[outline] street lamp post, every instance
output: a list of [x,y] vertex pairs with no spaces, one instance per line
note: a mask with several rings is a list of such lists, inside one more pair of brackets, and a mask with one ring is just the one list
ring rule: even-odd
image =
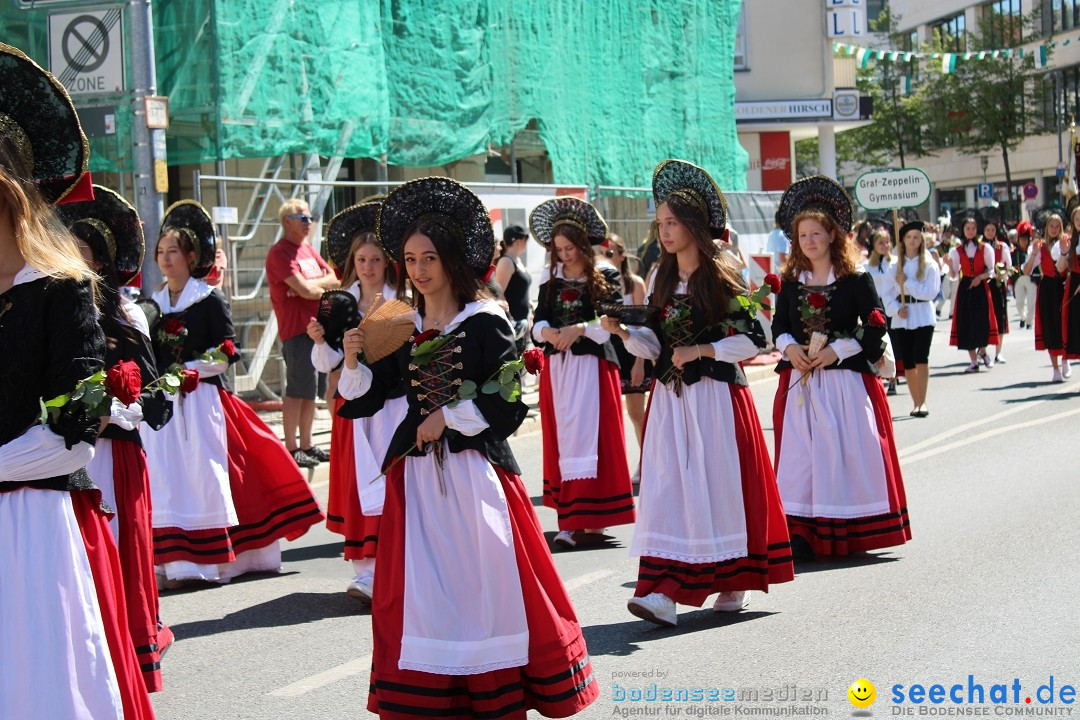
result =
[[980,163],[983,175],[983,183],[986,183],[986,175],[988,167],[989,157],[986,155],[980,155]]

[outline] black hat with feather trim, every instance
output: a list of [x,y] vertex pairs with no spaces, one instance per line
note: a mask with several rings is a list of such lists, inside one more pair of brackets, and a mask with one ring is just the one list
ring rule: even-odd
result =
[[361,234],[367,232],[375,233],[378,211],[386,195],[375,195],[337,213],[325,226],[325,240],[322,249],[324,259],[335,269],[344,269],[349,261],[348,254],[355,239]]
[[833,219],[844,234],[850,232],[854,216],[854,209],[852,201],[846,190],[834,180],[825,176],[819,175],[802,179],[792,184],[782,195],[778,214],[782,230],[789,239],[796,238],[796,230],[792,225],[796,216],[803,211],[814,209],[823,212]]
[[67,227],[81,240],[90,246],[95,256],[113,267],[121,284],[129,283],[140,271],[145,253],[145,239],[141,220],[135,208],[124,198],[108,188],[94,184],[94,200],[68,203],[57,206],[56,211]]
[[77,186],[87,169],[89,146],[68,93],[56,78],[15,47],[0,43],[0,124],[0,158],[9,172],[22,180],[33,182],[47,203],[55,204],[67,196]]
[[548,200],[535,207],[529,218],[529,227],[534,238],[545,248],[550,249],[554,235],[559,227],[565,225],[576,227],[586,234],[591,245],[601,245],[608,239],[608,225],[593,205],[576,197],[564,196]]
[[159,237],[167,231],[172,230],[187,235],[193,246],[196,256],[194,267],[191,272],[191,276],[198,279],[204,278],[213,269],[216,256],[216,237],[213,223],[210,215],[202,205],[193,200],[182,200],[173,204],[166,211],[161,226]]
[[728,217],[728,208],[725,197],[709,173],[700,167],[681,160],[670,159],[660,163],[654,171],[652,185],[654,200],[657,208],[673,196],[677,196],[696,208],[706,221],[713,238],[722,238],[726,229]]
[[413,223],[422,220],[430,220],[444,228],[458,243],[467,265],[482,278],[489,273],[495,255],[496,243],[492,224],[487,210],[478,196],[457,181],[444,177],[428,177],[409,181],[393,190],[382,203],[377,216],[376,233],[379,241],[393,260],[397,260],[407,239],[404,234]]

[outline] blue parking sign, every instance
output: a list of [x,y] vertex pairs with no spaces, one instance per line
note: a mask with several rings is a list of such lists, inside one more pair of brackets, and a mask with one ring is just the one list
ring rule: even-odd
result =
[[993,183],[978,183],[978,199],[991,199],[993,196]]

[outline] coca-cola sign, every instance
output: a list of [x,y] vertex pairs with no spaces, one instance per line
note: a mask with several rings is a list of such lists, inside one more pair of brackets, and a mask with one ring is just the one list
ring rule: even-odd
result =
[[764,159],[762,163],[762,170],[769,171],[782,171],[787,170],[790,162],[789,157],[774,157]]

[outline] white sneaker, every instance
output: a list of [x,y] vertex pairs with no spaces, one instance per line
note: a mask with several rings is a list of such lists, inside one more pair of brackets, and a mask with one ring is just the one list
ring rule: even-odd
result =
[[1060,368],[1055,368],[1053,372],[1052,383],[1063,383],[1064,379]]
[[671,627],[675,626],[677,622],[675,601],[660,593],[652,593],[644,597],[633,597],[628,601],[627,606],[630,613],[642,619],[659,625]]
[[371,578],[362,577],[358,577],[351,582],[347,589],[347,595],[360,601],[366,603],[371,603],[373,592],[373,583]]
[[736,612],[743,609],[749,605],[749,591],[731,591],[720,593],[714,602],[713,606],[713,610],[719,612]]
[[562,530],[564,531],[559,531],[553,539],[553,544],[563,545],[570,548],[576,547],[576,542],[574,539],[572,531]]
[[1062,359],[1061,372],[1063,378],[1066,379],[1070,378],[1072,373],[1070,363],[1066,360]]
[[978,362],[973,362],[963,371],[966,373],[976,373],[980,371],[980,366]]
[[994,361],[996,363],[1006,364],[1006,360],[1005,356],[1001,353],[997,353],[995,356]]

